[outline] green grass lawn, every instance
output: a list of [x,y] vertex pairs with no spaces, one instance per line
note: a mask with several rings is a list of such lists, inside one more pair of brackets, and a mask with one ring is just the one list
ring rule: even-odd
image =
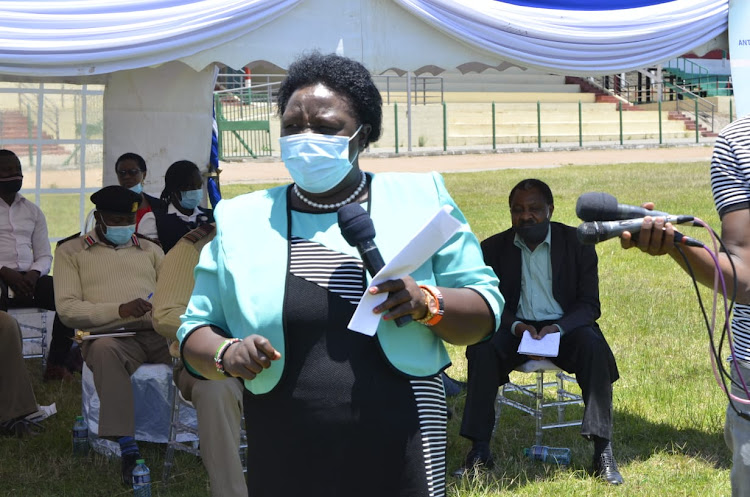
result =
[[[615,239],[598,245],[602,317],[599,321],[618,361],[621,378],[614,386],[614,452],[625,480],[624,486],[614,489],[587,475],[593,447],[579,436],[577,427],[546,432],[545,444],[572,448],[573,462],[569,469],[531,462],[523,457],[523,449],[534,442],[534,419],[505,408],[492,444],[497,467],[490,473],[458,482],[449,477],[449,495],[474,497],[496,495],[559,496],[603,495],[634,496],[730,496],[729,474],[730,456],[723,440],[723,422],[726,403],[712,376],[707,346],[708,340],[689,277],[682,273],[670,258],[651,258],[635,250],[623,251]],[[638,204],[651,199],[661,211],[698,216],[716,228],[719,224],[711,200],[707,163],[688,164],[644,164],[568,167],[554,169],[516,170],[445,175],[447,186],[481,240],[510,226],[507,198],[510,188],[521,179],[534,176],[549,183],[555,196],[554,220],[577,225],[574,209],[577,197],[585,191],[608,191],[623,203]],[[85,462],[72,459],[70,430],[76,414],[80,413],[80,385],[42,384],[38,359],[26,362],[34,376],[37,399],[42,404],[57,403],[58,414],[45,421],[46,432],[29,440],[0,439],[0,495],[27,496],[128,496],[133,492],[119,485],[119,461],[110,461],[98,455]],[[168,487],[155,486],[153,495],[186,496],[208,495],[207,478],[199,459],[179,453]],[[463,397],[448,399],[455,413],[449,424],[448,467],[450,472],[458,466],[470,444],[458,436]],[[160,481],[165,446],[140,444],[155,481]],[[466,378],[466,364],[461,347],[449,347],[454,364],[447,372],[456,379]],[[230,185],[223,188],[225,197],[232,197],[263,185]],[[684,228],[685,234],[706,240],[698,228]],[[289,466],[289,476],[294,478],[294,465],[305,461],[278,461]],[[580,408],[570,408],[571,414],[580,414]],[[513,377],[530,381],[531,375]]]

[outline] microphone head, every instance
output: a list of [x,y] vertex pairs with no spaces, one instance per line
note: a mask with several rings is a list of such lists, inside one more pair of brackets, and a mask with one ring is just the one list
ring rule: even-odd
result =
[[583,221],[589,222],[592,221],[613,220],[617,220],[618,203],[616,198],[610,194],[603,192],[587,192],[579,196],[576,205],[576,215]]
[[600,241],[601,228],[600,223],[592,222],[584,222],[577,227],[577,237],[579,242],[586,245],[590,245],[598,243]]
[[337,213],[338,217],[338,222],[343,238],[352,246],[356,246],[364,242],[373,240],[376,235],[374,225],[370,216],[360,204],[355,202],[347,204],[338,209]]

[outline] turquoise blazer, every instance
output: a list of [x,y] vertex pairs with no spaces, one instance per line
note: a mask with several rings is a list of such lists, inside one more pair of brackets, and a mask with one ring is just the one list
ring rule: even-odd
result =
[[[212,325],[222,329],[228,336],[242,338],[255,334],[265,336],[283,357],[252,380],[245,380],[246,388],[257,395],[270,392],[282,377],[286,347],[282,319],[284,288],[288,270],[287,185],[244,195],[220,202],[214,213],[217,226],[216,237],[203,249],[195,274],[195,287],[177,335],[181,343],[198,327]],[[372,176],[369,205],[376,232],[375,241],[385,261],[390,260],[427,222],[444,204],[454,206],[453,214],[462,224],[462,228],[435,254],[411,275],[419,283],[455,288],[472,288],[482,296],[494,313],[496,330],[505,300],[498,291],[498,280],[492,269],[485,265],[479,243],[462,214],[448,193],[439,174],[384,173]],[[376,336],[387,360],[398,370],[410,377],[431,377],[451,363],[442,341],[427,327],[415,321],[399,329],[393,322],[381,319]],[[342,238],[337,221],[337,213],[309,214],[292,211],[293,234],[323,244],[329,248],[359,258],[359,253]]]

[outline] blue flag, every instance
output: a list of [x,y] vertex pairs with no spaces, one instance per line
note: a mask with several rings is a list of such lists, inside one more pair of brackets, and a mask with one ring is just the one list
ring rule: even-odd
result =
[[216,173],[216,175],[209,176],[207,180],[207,192],[212,206],[214,209],[221,199],[220,185],[218,179],[219,164],[218,141],[218,129],[214,108],[213,113],[213,119],[209,165],[208,169],[209,173]]

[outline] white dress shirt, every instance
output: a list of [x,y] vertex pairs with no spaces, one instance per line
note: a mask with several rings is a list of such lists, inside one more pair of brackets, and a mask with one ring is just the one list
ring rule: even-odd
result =
[[49,273],[52,261],[52,256],[45,216],[38,206],[25,198],[21,194],[17,194],[12,204],[8,205],[4,201],[0,201],[0,267],[6,267],[19,271],[37,270],[42,276]]
[[175,214],[179,218],[187,223],[194,223],[199,215],[203,212],[196,207],[190,215],[186,215],[181,212],[171,203],[170,203],[167,210],[167,214]]

